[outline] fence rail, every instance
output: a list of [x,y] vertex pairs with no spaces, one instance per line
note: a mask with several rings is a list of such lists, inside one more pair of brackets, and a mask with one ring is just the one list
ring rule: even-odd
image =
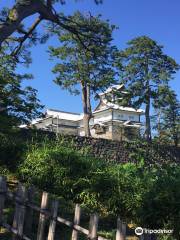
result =
[[[35,193],[33,186],[27,189],[20,183],[18,183],[17,192],[8,191],[6,178],[0,175],[0,225],[13,234],[12,240],[22,239],[27,240],[33,240],[28,237],[32,233],[33,216],[33,212],[36,211],[39,213],[39,219],[36,240],[55,240],[56,226],[58,222],[69,227],[72,231],[71,240],[79,240],[79,232],[87,236],[87,239],[94,240],[108,240],[108,239],[98,235],[98,225],[99,219],[98,214],[95,213],[90,215],[89,229],[80,226],[81,214],[81,209],[79,204],[76,204],[74,214],[74,220],[70,221],[59,216],[58,215],[58,200],[51,201],[51,209],[48,209],[49,203],[49,195],[46,191],[42,193],[41,206],[38,206],[33,202],[34,198],[34,191]],[[15,209],[14,214],[13,221],[12,225],[8,224],[5,220],[4,214],[5,204],[7,200],[11,200],[15,205]],[[116,240],[125,240],[126,234],[126,224],[124,223],[118,217],[117,222]],[[46,228],[47,218],[49,221],[49,226],[48,233],[45,232]]]

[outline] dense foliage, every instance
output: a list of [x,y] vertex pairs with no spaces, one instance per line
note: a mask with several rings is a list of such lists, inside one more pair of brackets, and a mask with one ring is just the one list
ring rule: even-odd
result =
[[78,152],[61,145],[57,142],[55,143],[47,142],[42,144],[35,144],[27,151],[24,162],[21,163],[18,169],[19,178],[26,182],[39,186],[39,188],[44,189],[54,194],[59,195],[67,201],[79,202],[90,211],[97,211],[103,216],[115,216],[119,215],[126,221],[135,223],[147,227],[155,229],[160,228],[174,229],[174,235],[177,237],[179,233],[180,213],[180,203],[179,205],[180,192],[178,187],[180,183],[180,167],[174,164],[146,167],[142,161],[137,164],[130,163],[124,164],[112,164],[96,159],[83,156]]
[[161,113],[162,115],[160,125],[160,129],[164,134],[164,135],[169,141],[174,143],[175,146],[179,146],[178,145],[180,141],[180,103],[175,92],[171,91],[168,97],[169,97],[169,100],[167,105],[162,108],[162,112]]
[[176,94],[169,86],[159,86],[159,96],[157,100],[155,101],[154,106],[155,112],[152,117],[153,127],[157,132],[156,139],[157,140],[162,143],[166,143],[173,144],[176,146],[178,146],[180,139],[180,103]]
[[32,78],[32,75],[26,74],[20,74],[16,72],[17,68],[17,64],[12,57],[8,55],[5,50],[0,52],[0,123],[1,127],[0,131],[10,130],[11,128],[27,122],[39,116],[42,106],[39,101],[37,97],[37,91],[30,86],[24,87],[22,86],[23,80],[27,80]]
[[[53,73],[55,73],[56,77],[54,82],[62,88],[67,90],[74,94],[78,94],[81,93],[82,97],[82,103],[84,116],[83,121],[84,128],[86,136],[90,135],[89,121],[92,116],[91,102],[92,96],[100,90],[102,91],[115,82],[115,71],[113,67],[114,57],[115,53],[117,53],[117,48],[112,45],[112,33],[116,26],[110,25],[108,21],[104,21],[98,16],[94,17],[90,15],[88,16],[84,15],[77,11],[71,18],[72,26],[77,22],[83,30],[85,27],[93,28],[93,31],[87,31],[81,39],[80,39],[75,35],[64,29],[60,28],[51,28],[52,32],[58,35],[60,47],[50,47],[50,53],[52,60],[57,59],[58,61],[53,69]],[[98,40],[99,41],[92,41],[92,37]]]
[[141,106],[145,106],[145,136],[148,142],[152,139],[151,129],[150,109],[161,97],[161,93],[160,88],[165,87],[169,88],[168,83],[179,68],[179,66],[174,59],[164,53],[162,46],[157,43],[157,42],[146,36],[140,36],[142,37],[137,37],[128,42],[128,47],[119,54],[120,58],[118,66],[120,71],[122,75],[122,82],[124,82],[127,88],[129,93],[127,99],[130,99],[129,103],[136,108]]

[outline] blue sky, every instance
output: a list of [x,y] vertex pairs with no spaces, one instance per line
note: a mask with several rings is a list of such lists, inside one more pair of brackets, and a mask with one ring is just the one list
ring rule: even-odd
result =
[[[137,36],[146,35],[157,41],[160,44],[164,46],[164,52],[175,59],[180,64],[180,30],[179,26],[180,20],[180,0],[104,0],[103,5],[95,5],[93,0],[81,0],[77,1],[71,0],[67,0],[67,3],[59,8],[63,13],[72,14],[78,10],[85,13],[90,11],[93,14],[101,14],[103,19],[109,19],[111,23],[119,27],[114,34],[114,43],[121,49],[125,48],[128,41]],[[58,46],[58,40],[52,37],[46,44],[36,46],[31,49],[33,62],[28,69],[19,68],[19,71],[32,73],[34,76],[34,80],[28,82],[28,84],[34,87],[38,90],[38,96],[42,103],[48,108],[53,108],[67,111],[80,112],[82,111],[81,100],[80,96],[72,96],[66,91],[61,89],[53,83],[54,76],[51,72],[54,63],[49,60],[49,56],[47,52],[49,45]],[[180,98],[180,71],[175,75],[175,79],[171,83],[172,88],[174,89]],[[2,6],[10,6],[15,2],[12,0],[2,0],[0,4]],[[32,18],[29,18],[26,23],[31,22]]]

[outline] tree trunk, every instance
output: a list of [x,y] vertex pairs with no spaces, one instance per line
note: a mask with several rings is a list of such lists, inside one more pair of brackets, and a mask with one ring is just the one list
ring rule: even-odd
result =
[[176,148],[178,145],[179,139],[178,135],[179,137],[178,131],[178,127],[176,125],[176,117],[174,113],[173,111],[172,118],[172,123],[173,121],[172,127],[172,131],[173,141]]
[[151,105],[150,98],[151,94],[150,90],[149,75],[148,77],[149,71],[149,66],[148,59],[146,56],[145,63],[146,61],[145,66],[145,70],[146,84],[146,88],[145,101],[146,105],[145,112],[145,117],[146,121],[145,126],[145,138],[147,142],[151,142],[151,130],[150,113],[150,103]]
[[84,128],[85,134],[86,137],[90,137],[91,135],[89,124],[90,118],[91,120],[90,114],[84,114],[83,121]]
[[161,109],[159,109],[158,112],[158,118],[157,129],[159,138],[157,139],[159,139],[158,142],[161,143]]
[[85,136],[90,137],[91,135],[89,123],[92,115],[91,109],[90,98],[90,86],[87,84],[81,84],[82,90],[82,94],[83,110],[84,115],[83,120],[83,125],[85,133]]
[[175,147],[178,147],[179,138],[178,137],[178,132],[177,134],[176,129],[173,133],[173,139]]
[[151,142],[151,130],[150,115],[150,98],[148,95],[147,102],[145,110],[145,120],[146,118],[145,127],[145,137],[147,141],[147,142]]
[[178,147],[178,139],[177,136],[174,140],[175,147]]
[[1,24],[0,27],[0,47],[2,43],[2,42],[7,39],[10,35],[16,31],[20,25],[21,22],[26,18],[38,12],[39,8],[39,1],[25,1],[23,2],[28,2],[23,4],[17,3],[16,3],[12,9],[11,8],[9,16],[6,21],[6,22]]

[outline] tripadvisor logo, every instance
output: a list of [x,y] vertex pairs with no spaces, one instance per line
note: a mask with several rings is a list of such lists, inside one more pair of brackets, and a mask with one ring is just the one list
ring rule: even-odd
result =
[[138,235],[138,236],[143,234],[143,228],[141,227],[137,227],[135,230],[135,234]]
[[137,227],[135,230],[135,234],[139,236],[143,234],[143,233],[148,234],[172,234],[173,232],[173,230],[169,229],[157,229],[151,230],[153,229],[148,229],[144,228],[144,229],[141,227]]

